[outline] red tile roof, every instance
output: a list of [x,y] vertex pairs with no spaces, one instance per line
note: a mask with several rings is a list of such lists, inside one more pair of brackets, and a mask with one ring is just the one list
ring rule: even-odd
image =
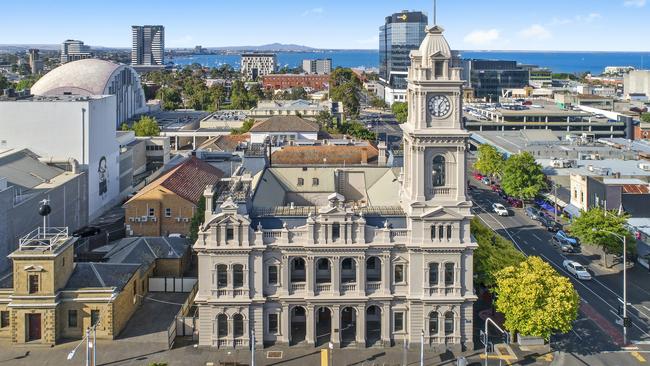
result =
[[286,116],[275,116],[261,122],[256,123],[250,130],[250,132],[319,132],[319,127],[318,123],[309,121],[297,116],[291,115]]
[[646,194],[650,193],[650,190],[647,185],[635,184],[626,184],[622,186],[623,193],[640,194]]
[[193,156],[163,175],[145,187],[127,202],[134,200],[146,193],[156,188],[161,186],[173,192],[179,196],[187,200],[196,204],[198,203],[207,185],[214,185],[223,177],[224,173],[220,170],[205,162]]

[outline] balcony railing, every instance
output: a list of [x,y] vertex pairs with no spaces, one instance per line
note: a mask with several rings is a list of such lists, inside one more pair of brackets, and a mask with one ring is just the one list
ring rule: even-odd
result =
[[355,292],[357,287],[356,283],[345,283],[341,284],[341,290],[343,294],[353,292]]
[[249,289],[245,288],[237,288],[233,289],[223,288],[219,288],[217,289],[212,291],[214,297],[215,294],[218,297],[229,297],[248,296],[249,294]]
[[430,297],[431,296],[443,296],[456,295],[460,295],[460,287],[448,286],[447,287],[443,286],[433,286],[429,287],[425,287],[425,289],[424,294],[428,293]]
[[429,194],[435,196],[450,196],[454,194],[456,189],[452,188],[440,187],[438,188],[430,188],[429,190]]
[[331,284],[329,283],[323,283],[319,284],[316,284],[315,289],[317,293],[330,292],[331,290]]
[[299,282],[297,283],[291,283],[291,287],[290,288],[292,292],[292,293],[300,291],[304,291],[305,289],[306,284],[303,282]]
[[366,291],[369,293],[373,293],[377,292],[380,288],[381,286],[381,282],[379,281],[374,281],[372,282],[367,282],[366,287]]

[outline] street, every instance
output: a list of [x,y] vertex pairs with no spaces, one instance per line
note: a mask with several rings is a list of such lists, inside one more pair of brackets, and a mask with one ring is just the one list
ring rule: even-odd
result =
[[[617,270],[605,269],[593,261],[594,257],[588,253],[567,255],[562,253],[551,244],[552,234],[524,214],[523,209],[511,209],[513,214],[504,217],[491,213],[492,202],[506,203],[486,186],[472,178],[471,184],[478,187],[472,191],[472,199],[475,205],[475,213],[483,223],[513,242],[518,249],[527,255],[536,255],[547,261],[560,273],[570,278],[581,299],[580,314],[572,331],[568,334],[553,337],[551,341],[554,349],[559,352],[553,364],[564,365],[629,365],[650,364],[650,334],[650,290],[649,275],[646,269],[639,266],[628,268],[628,314],[631,322],[628,332],[628,346],[623,345],[621,321],[618,313],[622,295],[622,274]],[[589,281],[582,281],[569,274],[561,263],[566,259],[575,260],[588,268],[594,278]]]

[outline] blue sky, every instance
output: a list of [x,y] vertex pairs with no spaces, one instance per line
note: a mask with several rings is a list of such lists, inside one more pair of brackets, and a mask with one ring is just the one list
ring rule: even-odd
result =
[[[403,9],[422,10],[432,14],[432,0],[274,0],[207,0],[203,1],[131,0],[96,1],[92,0],[31,0],[3,2],[0,44],[57,43],[69,38],[80,39],[90,45],[130,47],[130,24],[163,24],[166,28],[166,47],[258,45],[276,42],[298,44],[321,48],[346,48],[377,49],[378,27],[385,16]],[[438,0],[438,21],[446,30],[447,38],[453,49],[537,50],[650,51],[647,23],[650,13],[650,0]]]

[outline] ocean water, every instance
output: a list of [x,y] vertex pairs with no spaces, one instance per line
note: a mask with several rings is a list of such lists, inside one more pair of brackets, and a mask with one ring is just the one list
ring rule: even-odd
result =
[[[650,52],[554,52],[532,51],[461,51],[462,58],[475,58],[501,60],[514,60],[520,63],[537,65],[541,67],[549,68],[555,72],[575,73],[590,72],[596,74],[601,73],[606,66],[632,66],[638,69],[650,69]],[[334,50],[318,52],[277,52],[278,66],[300,67],[303,59],[332,58],[333,67],[377,68],[379,59],[377,50]],[[223,64],[229,64],[235,68],[239,69],[240,55],[191,55],[168,59],[175,64],[182,66],[197,63],[207,67],[217,67]]]

